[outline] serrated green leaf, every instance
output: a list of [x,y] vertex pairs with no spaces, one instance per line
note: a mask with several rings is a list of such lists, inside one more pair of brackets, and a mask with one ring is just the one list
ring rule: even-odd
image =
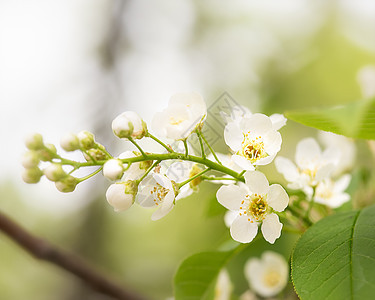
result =
[[292,256],[292,277],[295,289],[302,300],[317,299],[341,299],[373,299],[375,292],[375,205],[358,211],[345,212],[330,216],[318,222],[303,234],[297,243]]
[[290,111],[285,113],[286,117],[292,120],[307,126],[353,138],[368,139],[375,139],[375,98],[371,99],[358,101],[344,105],[320,109],[315,109]]
[[220,271],[234,255],[241,251],[247,244],[243,244],[230,251],[220,252],[205,252],[192,255],[182,262],[174,278],[175,298],[177,300],[208,300],[213,298],[215,282]]

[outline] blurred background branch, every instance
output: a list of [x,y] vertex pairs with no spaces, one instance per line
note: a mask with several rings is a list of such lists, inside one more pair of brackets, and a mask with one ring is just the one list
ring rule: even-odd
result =
[[0,230],[35,258],[47,261],[73,274],[82,280],[87,284],[100,293],[113,297],[114,299],[127,300],[145,300],[145,298],[130,290],[125,288],[114,282],[105,275],[100,273],[77,256],[58,248],[47,241],[35,236],[27,231],[4,213],[0,212]]

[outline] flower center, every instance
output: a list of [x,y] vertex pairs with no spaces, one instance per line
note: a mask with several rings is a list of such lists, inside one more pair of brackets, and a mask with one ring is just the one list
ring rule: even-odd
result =
[[169,121],[170,124],[173,125],[178,125],[180,124],[185,120],[181,118],[176,118],[172,116],[170,116]]
[[249,136],[250,132],[246,133],[248,134],[244,134],[244,140],[242,141],[242,145],[241,150],[239,154],[243,156],[247,159],[251,161],[253,163],[260,159],[268,156],[264,149],[264,144],[262,140],[261,136],[256,137],[251,139]]
[[265,217],[267,214],[269,210],[269,208],[264,195],[261,195],[256,194],[252,195],[246,195],[246,199],[242,201],[240,209],[240,215],[244,214],[248,216],[249,218],[248,220],[252,222],[255,220],[256,221],[262,221]]
[[279,272],[276,272],[275,270],[271,270],[265,274],[263,278],[263,282],[269,287],[273,287],[277,285],[280,281],[281,277]]
[[153,190],[151,190],[151,193],[153,196],[155,204],[158,205],[162,202],[167,194],[168,194],[169,190],[163,187],[159,184],[157,183],[153,188]]

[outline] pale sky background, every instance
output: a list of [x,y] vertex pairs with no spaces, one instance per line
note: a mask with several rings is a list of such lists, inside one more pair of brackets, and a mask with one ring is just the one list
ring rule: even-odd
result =
[[[53,184],[44,180],[38,185],[27,185],[22,182],[20,158],[25,149],[22,138],[30,132],[40,132],[47,142],[58,144],[60,137],[67,131],[77,132],[83,129],[94,130],[98,127],[98,122],[106,122],[106,141],[113,139],[110,125],[112,118],[125,110],[135,110],[147,121],[151,120],[153,113],[165,107],[169,98],[173,93],[183,91],[198,91],[205,96],[213,93],[217,95],[224,91],[234,91],[234,96],[240,97],[244,78],[254,89],[252,110],[258,108],[257,87],[263,69],[270,60],[282,57],[281,67],[292,71],[305,63],[306,53],[314,57],[314,52],[309,53],[309,41],[332,11],[336,14],[338,25],[343,34],[359,46],[375,53],[375,0],[361,0],[314,1],[306,0],[252,1],[247,0],[217,1],[159,0],[155,1],[139,0],[126,1],[124,14],[120,21],[121,37],[117,52],[117,61],[112,69],[105,68],[100,58],[103,46],[108,40],[112,19],[119,1],[97,0],[0,0],[0,125],[1,131],[0,180],[14,182],[21,194],[34,199],[32,203],[50,211],[68,212],[84,204],[84,194],[94,186],[88,182],[80,185],[76,192],[66,195],[56,191]],[[212,26],[212,30],[197,31],[198,12],[202,20],[228,22],[225,27]],[[299,43],[287,43],[292,40]]]

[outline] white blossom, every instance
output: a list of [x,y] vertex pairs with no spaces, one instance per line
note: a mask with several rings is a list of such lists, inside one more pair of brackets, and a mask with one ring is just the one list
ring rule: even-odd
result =
[[282,173],[286,180],[289,182],[288,187],[294,189],[302,189],[308,196],[312,195],[313,188],[324,179],[329,177],[334,170],[340,156],[336,147],[331,147],[322,152],[316,140],[312,138],[305,138],[297,144],[295,159],[297,166],[290,160],[280,156],[276,158],[275,165],[278,172]]
[[67,133],[61,138],[60,142],[60,146],[66,151],[73,151],[79,149],[80,143],[79,145],[79,141],[78,136],[72,133]]
[[317,185],[314,197],[315,202],[323,204],[328,206],[332,208],[336,208],[340,206],[344,203],[350,200],[350,195],[344,192],[349,185],[351,179],[351,175],[347,174],[344,175],[336,181],[331,180],[333,179],[327,178],[325,179]]
[[285,191],[280,185],[276,184],[269,185],[268,181],[264,174],[258,171],[248,171],[244,174],[245,180],[245,184],[221,186],[217,193],[217,198],[220,204],[230,210],[235,212],[237,216],[233,221],[230,227],[231,236],[235,240],[242,243],[248,243],[252,241],[258,232],[258,226],[261,225],[261,230],[264,237],[269,243],[274,243],[281,233],[282,226],[277,215],[274,211],[279,212],[283,211],[287,206],[289,201],[289,197]]
[[168,104],[168,107],[161,112],[156,113],[153,119],[152,124],[153,130],[161,137],[177,140],[181,140],[188,137],[204,119],[207,113],[206,105],[201,95],[197,93],[179,93],[171,97]]
[[110,185],[106,192],[106,198],[108,202],[117,212],[126,210],[131,207],[135,200],[135,196],[138,190],[138,186],[134,181],[128,180],[129,181],[120,182]]
[[249,259],[246,263],[244,272],[247,279],[252,290],[253,290],[258,294],[263,297],[271,297],[276,295],[284,289],[287,284],[289,275],[289,267],[283,256],[277,253],[270,251],[265,251],[262,255],[261,259],[253,258]]
[[255,170],[254,165],[265,165],[271,163],[280,149],[282,141],[280,133],[274,129],[270,118],[262,114],[252,114],[251,116],[242,118],[240,122],[231,122],[226,125],[224,133],[225,142],[235,154],[231,157],[235,163],[243,169],[248,170]]
[[123,176],[124,170],[123,163],[118,159],[109,159],[103,166],[103,175],[110,180],[113,181],[119,180]]
[[351,139],[344,136],[335,134],[330,132],[320,131],[318,138],[326,148],[336,148],[337,156],[338,156],[337,161],[335,168],[332,173],[332,176],[338,176],[352,169],[354,165],[356,156],[356,148],[354,140]]
[[144,207],[151,208],[157,207],[157,210],[152,214],[151,219],[153,220],[157,220],[163,217],[169,213],[173,209],[175,202],[175,198],[178,192],[176,184],[164,175],[156,173],[151,173],[144,178],[141,183],[139,189],[137,196],[137,201],[140,205]]
[[125,111],[114,119],[112,123],[112,129],[115,135],[120,138],[128,138],[130,137],[138,139],[144,137],[147,132],[147,128],[144,122],[136,112],[130,111]]

